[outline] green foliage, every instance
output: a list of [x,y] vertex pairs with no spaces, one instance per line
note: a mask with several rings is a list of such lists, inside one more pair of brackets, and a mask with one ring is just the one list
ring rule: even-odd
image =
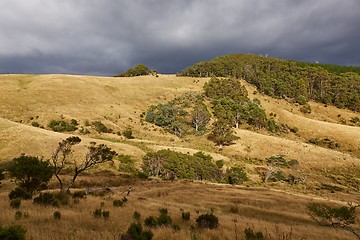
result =
[[312,203],[307,206],[310,216],[315,220],[321,224],[326,225],[337,227],[335,223],[339,223],[347,225],[354,224],[356,219],[356,209],[358,206],[351,205],[351,204],[347,206],[333,207],[329,205],[320,203]]
[[10,207],[12,208],[16,208],[16,209],[20,207],[21,203],[21,199],[19,198],[13,198],[15,199],[11,199],[10,202]]
[[9,199],[14,199],[18,198],[22,199],[27,200],[32,198],[32,195],[27,191],[20,187],[17,187],[9,193]]
[[151,240],[153,237],[153,233],[149,230],[145,230],[144,232],[142,225],[139,223],[132,223],[129,227],[126,233],[127,234],[125,234],[121,236],[121,240]]
[[303,95],[299,95],[295,97],[295,101],[301,105],[303,105],[307,104],[307,100]]
[[122,207],[124,204],[123,200],[117,199],[113,201],[113,206],[118,207]]
[[190,212],[182,212],[182,220],[185,221],[189,221],[190,219]]
[[30,123],[32,124],[31,125],[34,127],[40,127],[40,124],[38,122],[34,121]]
[[212,132],[209,136],[209,139],[216,143],[216,144],[221,146],[225,145],[229,145],[235,140],[239,138],[232,134],[234,133],[233,132],[232,127],[229,121],[225,119],[221,118],[214,123]]
[[136,173],[135,162],[130,155],[128,155],[120,154],[116,156],[116,160],[119,160],[120,162],[119,167],[119,171],[121,172],[133,174]]
[[53,214],[53,218],[58,221],[61,219],[61,213],[59,211],[55,211]]
[[245,236],[245,240],[261,240],[265,239],[265,238],[262,232],[258,231],[259,232],[253,232],[255,231],[251,228],[246,228],[244,231]]
[[74,198],[84,198],[86,196],[86,192],[84,191],[77,191],[73,193],[72,196]]
[[128,139],[133,139],[134,137],[133,138],[133,133],[131,128],[129,128],[125,130],[121,133]]
[[273,58],[262,57],[254,55],[233,54],[216,58],[208,62],[200,62],[183,70],[182,75],[200,77],[212,75],[220,77],[230,77],[244,79],[248,82],[255,85],[259,91],[271,96],[279,98],[296,98],[301,105],[308,99],[328,104],[332,104],[340,108],[347,108],[354,111],[360,111],[360,98],[359,94],[360,90],[360,67],[350,67],[331,65],[303,63]]
[[299,109],[302,113],[309,114],[311,113],[311,108],[309,104],[306,104],[304,105]]
[[53,174],[52,168],[48,162],[43,161],[37,157],[29,156],[25,155],[21,155],[21,156],[13,159],[11,164],[8,169],[11,176],[15,178],[18,182],[18,186],[26,191],[32,195],[38,191],[42,190],[47,188],[47,185]]
[[218,227],[219,226],[219,222],[217,217],[212,213],[206,213],[208,214],[203,214],[199,216],[196,220],[198,227],[202,228],[206,228],[213,229]]
[[107,127],[100,121],[95,121],[91,123],[93,127],[94,127],[97,132],[102,133],[112,133],[113,131],[112,129]]
[[61,205],[68,205],[70,201],[70,195],[66,193],[62,192],[56,193],[51,193],[45,192],[47,193],[40,193],[40,195],[38,197],[34,198],[33,203],[36,204],[47,206],[51,206],[58,207]]
[[110,217],[110,212],[108,211],[102,211],[102,217],[105,219],[109,219]]
[[272,166],[287,168],[288,167],[293,167],[299,165],[299,162],[296,160],[294,159],[288,160],[287,161],[283,155],[277,155],[266,158],[267,165],[268,164]]
[[176,152],[169,150],[159,150],[161,151],[147,153],[144,157],[143,166],[142,165],[143,170],[151,176],[159,177],[165,179],[186,179],[207,180],[211,180],[216,181],[220,179],[220,172],[216,165],[214,164],[212,160],[206,159],[200,157]]
[[148,75],[153,72],[155,73],[157,72],[156,70],[152,70],[150,71],[148,67],[143,64],[138,64],[133,68],[129,68],[127,71],[117,75],[114,77],[132,77],[137,76]]
[[141,216],[141,214],[139,212],[135,211],[134,210],[133,217],[134,219],[138,221],[140,220]]
[[93,215],[95,218],[101,218],[102,214],[102,209],[100,208],[98,208],[94,210]]
[[221,169],[224,165],[224,160],[218,160],[215,162],[218,168]]
[[12,225],[8,227],[6,227],[0,226],[0,239],[9,240],[24,240],[25,238],[26,230],[23,226],[19,225]]
[[340,144],[329,138],[313,138],[308,140],[309,143],[324,147],[326,147],[332,149],[339,148],[340,146]]
[[144,222],[145,226],[149,227],[154,228],[157,226],[157,220],[154,216],[150,216],[148,217],[144,220]]
[[235,101],[240,100],[246,99],[248,94],[246,89],[245,87],[241,85],[239,81],[233,78],[229,78],[225,79],[221,78],[217,78],[213,77],[204,86],[204,91],[206,96],[211,99],[216,99],[227,98],[235,100]]
[[239,167],[234,167],[227,169],[225,176],[225,179],[226,183],[231,184],[241,184],[245,181],[248,180],[247,175],[244,169]]
[[76,124],[76,125],[73,125],[75,122],[71,121],[71,123],[67,122],[63,120],[58,120],[60,121],[55,120],[51,120],[49,124],[48,123],[48,127],[52,130],[56,132],[68,132],[75,131],[77,129],[77,121]]

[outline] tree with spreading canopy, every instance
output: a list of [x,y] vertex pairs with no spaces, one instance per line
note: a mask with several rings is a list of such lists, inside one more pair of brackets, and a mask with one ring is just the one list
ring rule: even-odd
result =
[[[50,160],[54,174],[58,181],[60,185],[60,190],[64,192],[68,191],[74,184],[78,176],[83,172],[93,167],[107,162],[111,162],[116,153],[115,151],[103,144],[96,145],[96,142],[91,142],[84,160],[81,162],[79,162],[75,159],[70,159],[70,155],[72,152],[72,147],[82,141],[79,137],[70,137],[66,139],[59,142],[58,146],[53,153]],[[61,173],[66,165],[71,165],[73,169],[71,181],[67,185],[61,177]]]

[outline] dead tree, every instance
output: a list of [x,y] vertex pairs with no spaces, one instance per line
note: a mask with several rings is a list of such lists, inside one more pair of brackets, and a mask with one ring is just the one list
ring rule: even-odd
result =
[[[116,153],[115,151],[103,144],[96,145],[96,142],[91,142],[86,155],[84,161],[79,163],[76,159],[69,159],[69,155],[71,154],[72,150],[72,146],[80,143],[81,139],[78,137],[70,137],[60,142],[52,155],[50,162],[53,166],[54,174],[60,185],[60,191],[67,192],[74,185],[75,181],[80,174],[85,171],[97,165],[107,162],[111,162]],[[67,184],[65,184],[63,179],[60,176],[61,172],[67,164],[73,166],[73,171],[71,181]]]

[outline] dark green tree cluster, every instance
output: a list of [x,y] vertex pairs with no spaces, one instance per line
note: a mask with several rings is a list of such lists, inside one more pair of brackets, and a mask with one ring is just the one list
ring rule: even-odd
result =
[[211,76],[241,78],[254,85],[262,92],[270,96],[280,98],[296,98],[301,97],[306,99],[334,105],[340,108],[347,108],[354,111],[360,111],[360,67],[348,67],[332,65],[318,65],[302,63],[274,58],[270,58],[253,55],[233,54],[216,58],[208,62],[200,62],[183,70],[182,75],[187,76],[206,77]]
[[49,124],[48,123],[48,127],[52,130],[56,132],[69,132],[77,130],[77,126],[78,124],[76,120],[74,119],[73,119],[69,122],[62,120],[51,120]]
[[244,124],[245,123],[250,125],[257,129],[266,128],[272,132],[277,132],[287,130],[286,126],[278,123],[273,119],[267,119],[265,111],[261,108],[260,103],[256,98],[252,101],[248,98],[248,94],[245,88],[240,84],[239,80],[232,78],[218,78],[212,77],[209,82],[204,85],[204,90],[205,94],[213,104],[213,115],[218,119],[214,122],[212,134],[208,137],[219,145],[227,145],[237,138],[233,134],[233,127],[238,128],[240,124]]
[[132,68],[128,69],[127,71],[117,75],[114,77],[130,77],[146,75],[152,74],[156,74],[158,72],[155,70],[151,70],[146,66],[143,64],[139,64]]
[[159,177],[163,179],[187,179],[202,180],[219,181],[221,178],[221,173],[219,169],[213,161],[211,157],[206,155],[206,157],[201,157],[198,155],[192,155],[180,153],[169,150],[160,150],[156,152],[147,153],[144,157],[142,169],[151,176]]
[[185,94],[181,97],[175,99],[164,104],[159,104],[155,106],[154,105],[150,106],[145,115],[145,120],[156,125],[164,128],[180,137],[190,133],[202,134],[206,130],[206,126],[210,119],[210,114],[205,104],[202,96],[194,93],[189,92]]

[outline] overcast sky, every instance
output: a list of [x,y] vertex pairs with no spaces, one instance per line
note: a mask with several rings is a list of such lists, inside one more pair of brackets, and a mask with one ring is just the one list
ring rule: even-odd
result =
[[0,0],[0,73],[59,73],[109,75],[121,72],[137,64],[142,63],[163,73],[175,73],[199,61],[209,60],[215,57],[232,53],[252,53],[304,61],[350,65],[360,65],[360,0],[142,0]]

